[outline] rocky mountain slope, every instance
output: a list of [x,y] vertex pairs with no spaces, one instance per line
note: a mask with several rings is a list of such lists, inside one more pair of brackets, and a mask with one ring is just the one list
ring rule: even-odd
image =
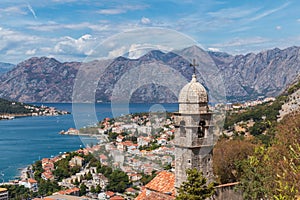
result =
[[300,81],[297,82],[292,84],[284,91],[282,97],[283,95],[285,96],[285,100],[279,113],[279,120],[283,119],[286,115],[299,113],[300,109]]
[[22,62],[10,71],[3,75],[1,77],[0,93],[3,98],[15,100],[23,102],[65,102],[70,101],[74,80],[80,63],[75,62],[71,63],[61,63],[56,60],[52,58],[48,58],[44,57],[38,58],[34,57]]
[[245,99],[254,99],[259,96],[278,96],[292,81],[293,83],[298,76],[300,71],[300,47],[292,47],[282,50],[277,48],[270,50],[261,52],[257,54],[250,53],[246,55],[233,56],[221,54],[211,54],[212,58],[215,60],[223,75],[225,81],[227,92],[227,98],[232,99],[236,98],[240,100]]
[[[99,81],[95,92],[95,99],[99,101],[110,101],[113,93],[114,87],[123,79],[125,74],[132,72],[135,68],[144,70],[145,74],[151,73],[150,69],[156,66],[162,66],[162,74],[167,67],[178,73],[188,81],[193,73],[193,69],[189,66],[189,62],[182,57],[180,53],[165,53],[157,50],[152,51],[137,59],[130,59],[122,57],[117,58],[104,65],[102,61],[95,61],[88,63],[70,62],[62,63],[52,58],[40,57],[42,58],[31,58],[20,63],[10,71],[0,76],[0,97],[26,102],[72,102],[73,87],[79,69],[85,71],[86,75],[90,74],[99,77]],[[205,86],[209,85],[208,81],[214,78],[217,74],[223,77],[227,99],[230,101],[238,101],[250,99],[255,99],[259,96],[277,96],[291,83],[295,81],[300,71],[300,64],[299,47],[291,47],[283,50],[275,49],[261,52],[257,54],[250,53],[246,55],[241,55],[233,56],[225,53],[217,52],[208,52],[207,56],[209,55],[216,65],[214,72],[204,68],[200,75],[197,71],[199,79]],[[177,102],[176,96],[171,89],[153,82],[153,83],[142,84],[135,90],[131,92],[130,100],[133,102]],[[195,46],[179,51],[190,54],[189,57],[197,57],[197,53],[202,50]],[[176,84],[176,80],[172,76],[167,80],[165,78],[160,81],[172,81]],[[213,80],[211,84],[216,84],[216,88],[219,81]],[[96,84],[91,81],[91,83],[81,83],[82,85],[87,84]],[[91,79],[87,75],[84,80]],[[200,65],[206,62],[200,60]],[[208,58],[200,58],[204,60]]]

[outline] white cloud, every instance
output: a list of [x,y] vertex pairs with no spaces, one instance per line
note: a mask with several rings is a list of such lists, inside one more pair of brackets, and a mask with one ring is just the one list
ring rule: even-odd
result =
[[4,13],[10,15],[15,14],[19,14],[23,15],[27,14],[23,9],[21,6],[9,6],[11,7],[1,8],[0,9],[0,13],[2,14]]
[[75,2],[79,0],[51,0],[54,2],[64,3]]
[[222,51],[218,48],[211,47],[207,49],[210,51],[215,52],[219,52]]
[[[249,17],[253,16],[259,9],[258,7],[251,8],[243,6],[238,6],[240,7],[225,8],[214,11],[215,12],[205,10],[202,12],[200,12],[189,14],[180,18],[176,24],[172,22],[168,22],[168,24],[180,31],[185,32],[189,30],[196,32],[209,31],[214,31],[222,29],[230,26],[230,30],[236,29],[240,29],[240,27],[245,27]],[[240,30],[235,31],[239,32]]]
[[150,51],[153,50],[159,50],[163,52],[168,52],[174,50],[165,46],[154,44],[146,43],[142,43],[144,44],[131,44],[128,51],[128,58],[135,59],[140,57],[144,55]]
[[[248,6],[249,7],[243,6],[227,8],[223,8],[218,10],[212,11],[207,12],[207,9],[202,12],[193,13],[182,17],[176,23],[171,26],[176,28],[176,30],[183,31],[189,30],[197,32],[206,31],[211,31],[222,30],[225,28],[229,27],[231,32],[242,32],[249,29],[249,23],[260,19],[266,17],[279,11],[287,7],[290,3],[286,3],[282,5],[273,9],[267,10],[258,4],[254,7]],[[172,22],[168,23],[172,25]]]
[[232,40],[228,41],[224,43],[219,44],[215,44],[214,46],[219,47],[233,47],[249,45],[257,44],[261,44],[269,41],[269,39],[260,37],[255,37],[251,38],[236,38]]
[[122,5],[118,6],[114,8],[107,8],[98,10],[97,13],[107,15],[114,15],[126,13],[129,11],[140,10],[142,10],[148,7],[147,5]]
[[59,24],[55,22],[52,22],[54,21],[43,24],[36,24],[28,26],[27,28],[32,30],[46,32],[64,29],[77,30],[92,29],[90,30],[97,31],[104,31],[109,30],[110,25],[106,22],[93,23],[85,22],[73,24]]
[[31,49],[33,50],[28,50],[24,53],[27,55],[30,55],[31,56],[35,54],[36,53],[36,49]]
[[37,39],[33,36],[26,35],[15,31],[14,31],[0,27],[0,41],[1,47],[0,45],[0,50],[2,50],[6,48],[10,48],[11,45],[15,45],[21,43],[21,42],[26,43],[30,42],[31,41]]
[[0,27],[0,61],[5,62],[13,63],[15,64],[25,59],[29,56],[37,53],[38,52],[39,54],[43,54],[43,52],[39,51],[39,46],[44,45],[49,45],[53,42],[48,39],[30,35],[15,31],[5,28]]
[[107,15],[114,15],[119,14],[126,13],[126,10],[124,9],[102,9],[100,10],[96,13]]
[[233,8],[229,8],[221,9],[215,12],[209,12],[207,13],[210,17],[221,19],[219,18],[225,19],[223,18],[232,19],[236,19],[246,17],[258,11],[258,8],[248,8],[240,7],[237,7]]
[[274,9],[269,10],[265,11],[262,13],[257,15],[257,16],[250,18],[250,21],[255,21],[270,15],[283,9],[289,5],[290,3],[288,2],[286,3],[281,6]]
[[143,24],[150,24],[151,22],[152,21],[148,18],[144,17],[142,17],[141,22]]
[[79,61],[94,52],[93,49],[100,43],[96,39],[90,35],[86,34],[78,38],[66,37],[56,38],[40,37],[24,34],[23,33],[0,27],[0,61],[12,63],[16,64],[19,62],[32,56],[51,56],[63,61]]
[[128,56],[129,58],[134,59],[138,58],[150,51],[152,48],[153,50],[153,46],[149,44],[132,44],[129,49]]
[[[132,44],[128,46],[125,45],[111,50],[108,52],[108,56],[104,58],[107,59],[115,58],[121,56],[127,57],[131,59],[135,59],[139,58],[147,53],[152,50],[159,50],[163,52],[168,52],[173,50],[172,48],[164,47],[166,46],[152,44],[148,43],[144,43],[142,44]],[[112,47],[113,47],[113,43],[112,45],[108,44]]]
[[124,46],[121,47],[117,49],[111,50],[108,54],[108,58],[115,58],[121,56],[125,56],[123,55],[127,53],[127,48]]
[[280,26],[276,26],[276,28],[275,26],[276,30],[281,30],[283,28]]
[[247,26],[245,27],[240,27],[236,29],[234,29],[228,32],[233,33],[244,32],[249,30],[253,28],[254,27]]
[[61,38],[59,42],[58,41],[54,48],[55,49],[53,49],[55,53],[60,54],[72,54],[85,56],[90,55],[93,51],[94,46],[95,48],[94,39],[91,35],[87,34],[86,34],[80,37],[81,38],[75,39],[73,38],[68,36]]

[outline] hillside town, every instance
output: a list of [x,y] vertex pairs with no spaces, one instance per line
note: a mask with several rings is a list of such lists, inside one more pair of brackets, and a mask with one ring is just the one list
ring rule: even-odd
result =
[[[99,137],[99,144],[82,148],[70,153],[66,153],[50,158],[44,158],[40,161],[22,171],[21,180],[9,183],[14,184],[22,185],[34,192],[38,192],[43,184],[54,181],[61,190],[52,193],[52,195],[61,195],[84,196],[91,199],[132,199],[137,196],[143,186],[147,183],[159,172],[163,170],[172,170],[174,167],[174,143],[173,143],[175,128],[173,122],[173,116],[167,112],[167,117],[162,113],[142,114],[134,114],[121,117],[117,119],[106,118],[99,123],[97,127],[91,127],[79,130],[72,128],[65,132],[59,134],[87,134]],[[124,173],[126,183],[123,187],[114,188],[109,185],[112,178],[107,171],[112,172],[117,171]],[[60,167],[69,171],[66,175],[60,174]],[[97,134],[93,135],[95,129],[97,130]]]
[[[87,144],[86,148],[81,148],[74,152],[64,153],[51,158],[44,158],[33,165],[23,170],[21,176],[21,180],[8,183],[14,185],[21,185],[33,192],[37,192],[48,183],[54,182],[56,186],[52,191],[47,193],[53,197],[66,196],[71,195],[73,199],[77,198],[96,199],[133,199],[139,194],[143,192],[143,187],[156,176],[167,171],[174,172],[175,164],[175,151],[174,142],[175,132],[174,115],[171,113],[161,113],[147,113],[131,114],[114,119],[106,118],[98,123],[96,127],[88,127],[80,129],[70,128],[66,131],[62,131],[58,134],[71,135],[86,135],[97,138],[99,142],[95,145]],[[209,107],[210,110],[215,110],[226,107],[227,111],[243,110],[258,105],[274,101],[273,97],[268,99],[258,100],[237,105],[227,104],[219,104],[214,107]],[[113,180],[110,176],[113,171],[123,172],[125,184],[117,189],[111,186]],[[234,126],[234,132],[246,130],[239,123]],[[50,113],[55,114],[54,109],[42,107],[45,113]],[[230,136],[234,133],[226,130],[224,133]],[[248,126],[254,126],[252,121]]]
[[[49,197],[55,199],[61,196],[68,197],[72,199],[133,199],[139,195],[143,195],[145,186],[154,185],[149,183],[155,176],[163,176],[163,173],[172,172],[167,176],[171,176],[174,172],[175,164],[175,150],[174,141],[175,133],[174,114],[170,113],[156,113],[146,113],[132,114],[120,117],[114,119],[106,118],[98,123],[96,127],[87,127],[80,129],[70,128],[66,131],[62,131],[58,134],[69,135],[83,135],[97,138],[99,142],[95,145],[87,144],[86,148],[81,148],[74,152],[68,152],[49,158],[44,158],[23,170],[21,176],[20,180],[8,183],[14,185],[21,185],[33,192],[37,193],[44,187],[53,187],[52,190],[48,188]],[[214,107],[209,107],[210,110],[215,110],[226,107],[229,112],[241,111],[248,108],[265,103],[274,102],[273,97],[268,99],[258,100],[237,105],[227,104],[219,104]],[[246,130],[239,123],[234,125],[233,131],[224,131],[229,137],[235,132],[241,132]],[[115,172],[122,173],[124,179],[121,185],[113,186],[113,181],[118,182],[120,177],[110,177]],[[248,122],[248,128],[254,125]]]

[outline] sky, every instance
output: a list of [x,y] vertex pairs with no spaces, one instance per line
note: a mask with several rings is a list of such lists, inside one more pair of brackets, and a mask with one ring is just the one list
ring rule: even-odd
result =
[[140,28],[155,27],[170,29],[186,35],[196,41],[206,50],[227,52],[234,55],[252,52],[258,52],[278,47],[282,49],[291,46],[300,46],[300,1],[276,0],[263,0],[259,1],[249,0],[167,0],[154,0],[150,1],[142,0],[130,0],[126,1],[108,0],[95,1],[81,0],[49,0],[45,1],[35,0],[1,0],[0,9],[0,62],[7,62],[15,64],[31,57],[40,56],[54,57],[61,61],[82,61],[90,54],[92,49],[100,43],[113,35]]

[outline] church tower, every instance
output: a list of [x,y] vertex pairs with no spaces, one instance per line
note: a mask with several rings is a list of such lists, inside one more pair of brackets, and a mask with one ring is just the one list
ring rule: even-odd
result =
[[[208,132],[211,122],[211,118],[212,114],[208,111],[208,96],[204,87],[197,81],[194,67],[194,73],[190,82],[181,89],[178,100],[179,102],[179,112],[175,114],[175,125],[176,123],[175,139],[175,186],[177,190],[182,183],[187,180],[186,170],[190,168],[195,168],[203,172],[203,175],[207,178],[209,183],[213,180],[212,161],[212,142],[210,139],[213,133]],[[195,63],[191,66],[195,67]]]

